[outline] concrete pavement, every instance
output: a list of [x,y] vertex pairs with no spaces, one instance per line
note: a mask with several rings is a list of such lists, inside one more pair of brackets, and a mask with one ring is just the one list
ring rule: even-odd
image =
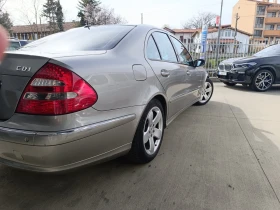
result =
[[226,87],[221,83],[215,83],[215,92],[211,102],[203,107],[192,107],[186,111],[173,122],[166,131],[164,141],[158,156],[154,161],[146,165],[133,165],[119,159],[106,163],[81,169],[77,171],[65,174],[38,174],[14,170],[0,164],[0,209],[93,209],[134,209],[163,209],[170,210],[174,209],[207,210],[256,210],[260,209],[271,210],[280,210],[280,87],[275,87],[271,91],[264,93],[253,92],[241,86],[231,87]]

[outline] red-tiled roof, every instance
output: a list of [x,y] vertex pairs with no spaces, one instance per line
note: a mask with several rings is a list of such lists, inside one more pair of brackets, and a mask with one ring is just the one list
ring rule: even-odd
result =
[[[23,25],[13,26],[12,28],[12,32],[15,33],[31,33],[39,31],[40,32],[49,32],[50,30],[48,26],[50,25],[46,24],[37,24],[39,25],[34,24],[32,25]],[[77,24],[76,22],[67,22],[63,24],[65,32],[66,31],[70,29],[74,28],[78,25]]]
[[174,31],[176,33],[193,33],[197,31],[197,29],[172,29],[172,31]]

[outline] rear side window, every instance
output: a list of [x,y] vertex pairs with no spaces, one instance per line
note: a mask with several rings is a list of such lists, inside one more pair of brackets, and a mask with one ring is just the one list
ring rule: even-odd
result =
[[171,37],[171,39],[177,52],[179,56],[180,63],[182,63],[188,65],[192,64],[192,58],[188,51],[187,50],[184,46],[184,45],[179,42],[178,40],[173,37]]
[[175,52],[171,43],[167,35],[168,34],[157,32],[153,33],[153,35],[156,42],[160,52],[162,60],[165,61],[173,62],[177,62],[177,58]]
[[146,51],[147,55],[148,58],[152,60],[161,60],[159,52],[152,36],[150,36],[148,42]]
[[87,28],[88,27],[82,27],[69,30],[68,31],[55,34],[46,37],[33,42],[25,46],[20,50],[51,52],[76,51],[108,50],[109,50],[115,47],[120,41],[125,36],[135,27],[133,26],[109,25],[105,26],[95,26]]

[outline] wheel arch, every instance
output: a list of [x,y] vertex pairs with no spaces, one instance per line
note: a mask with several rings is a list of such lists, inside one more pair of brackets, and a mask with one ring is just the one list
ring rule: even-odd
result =
[[158,100],[161,104],[163,106],[165,119],[164,122],[164,127],[166,127],[167,118],[168,114],[168,107],[167,98],[161,93],[158,93],[154,94],[146,104],[144,110],[143,108],[143,113],[142,111],[140,119],[142,118],[144,111],[150,102],[154,99]]
[[165,97],[159,94],[159,95],[154,96],[152,99],[153,101],[153,99],[157,99],[162,105],[163,106],[165,118],[164,123],[164,127],[166,127],[166,123],[167,115],[168,111],[167,113],[167,103]]
[[252,79],[254,78],[256,74],[262,70],[268,70],[272,72],[274,78],[272,79],[274,79],[273,83],[275,83],[277,75],[276,73],[276,69],[273,67],[269,65],[264,65],[260,67],[254,72]]

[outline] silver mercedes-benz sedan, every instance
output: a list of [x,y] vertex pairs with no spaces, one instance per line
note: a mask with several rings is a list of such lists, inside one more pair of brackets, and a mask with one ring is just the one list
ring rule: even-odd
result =
[[180,113],[193,104],[204,105],[210,100],[213,92],[213,83],[208,79],[207,72],[201,67],[205,61],[200,59],[194,61],[188,51],[180,41],[166,31],[145,25],[134,26],[115,25],[109,26],[83,27],[52,35],[33,42],[17,51],[7,52],[5,58],[0,67],[0,162],[9,166],[27,170],[42,172],[51,172],[67,170],[91,163],[95,163],[119,156],[125,155],[131,160],[138,163],[146,163],[154,159],[160,148],[162,141],[165,127],[169,125]]

